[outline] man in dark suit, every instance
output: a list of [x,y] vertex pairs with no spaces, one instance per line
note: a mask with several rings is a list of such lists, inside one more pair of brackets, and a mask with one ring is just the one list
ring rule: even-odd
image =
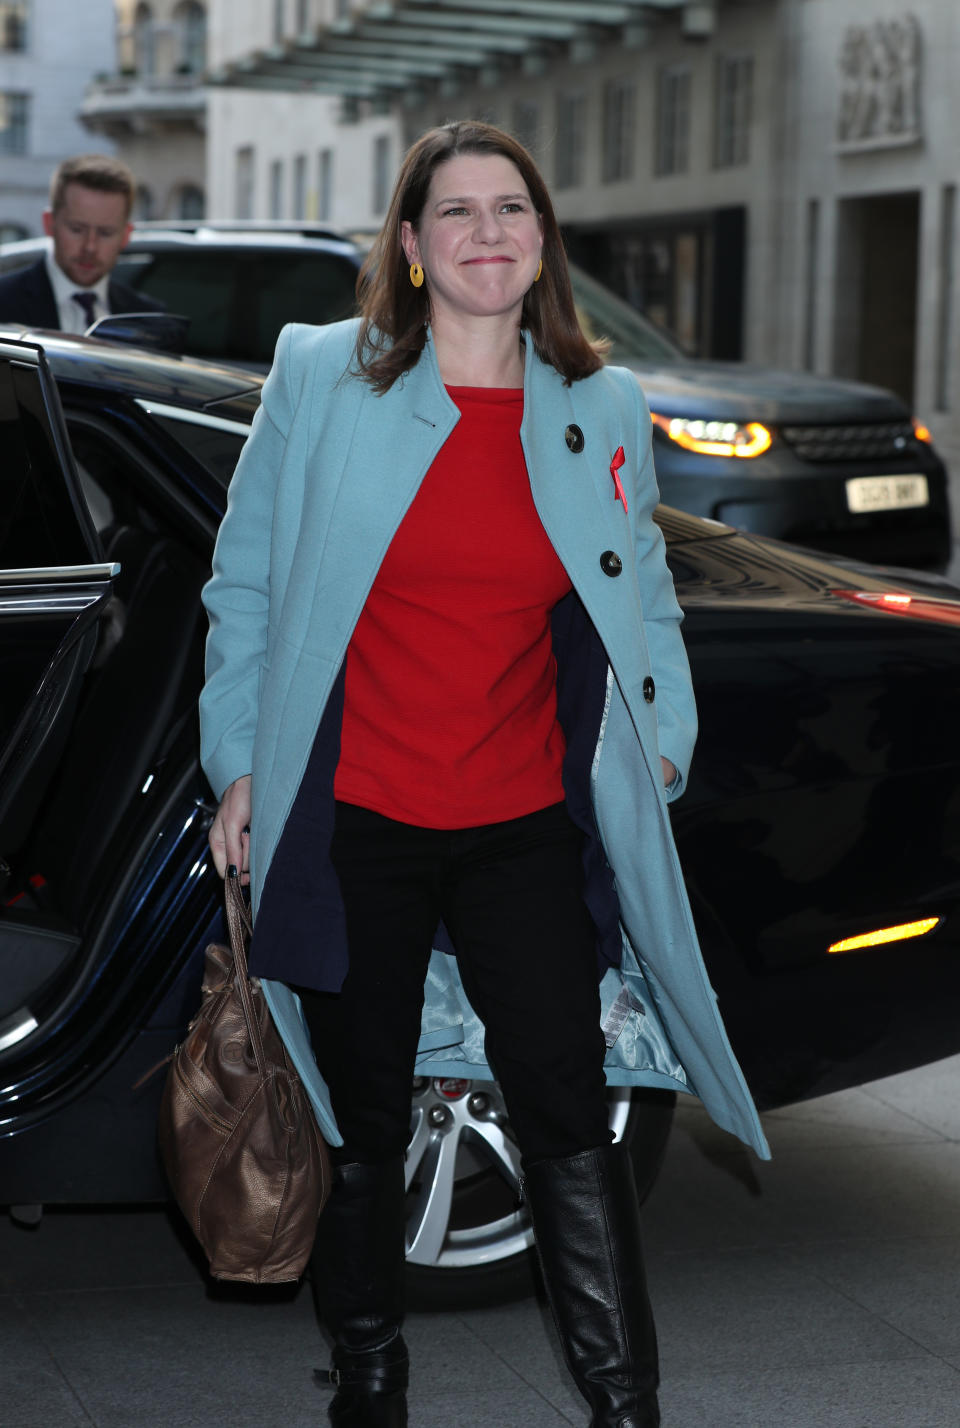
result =
[[22,323],[28,326],[82,333],[99,318],[116,313],[163,311],[162,305],[111,278],[112,269],[132,230],[130,217],[134,196],[134,177],[126,165],[113,157],[86,154],[61,162],[51,179],[50,208],[43,213],[43,226],[52,244],[42,259],[0,279],[0,321]]

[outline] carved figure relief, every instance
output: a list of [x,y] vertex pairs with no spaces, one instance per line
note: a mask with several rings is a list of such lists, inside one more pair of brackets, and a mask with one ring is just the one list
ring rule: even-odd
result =
[[887,147],[918,142],[922,133],[921,108],[921,29],[914,15],[906,15],[899,19],[849,26],[845,33],[840,54],[841,86],[837,128],[838,147],[844,150]]

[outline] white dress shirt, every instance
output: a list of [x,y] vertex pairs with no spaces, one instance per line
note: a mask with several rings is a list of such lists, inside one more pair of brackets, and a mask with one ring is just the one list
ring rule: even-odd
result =
[[82,306],[73,299],[72,294],[79,291],[93,293],[95,300],[94,321],[108,315],[110,311],[108,296],[109,275],[106,275],[90,288],[73,282],[59,267],[54,259],[51,244],[45,255],[46,270],[52,287],[58,310],[61,330],[70,333],[81,334],[86,331],[89,325]]

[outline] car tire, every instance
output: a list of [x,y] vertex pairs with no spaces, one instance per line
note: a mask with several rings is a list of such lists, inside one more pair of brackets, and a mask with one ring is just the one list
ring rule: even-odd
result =
[[[427,1081],[421,1077],[414,1086],[414,1124],[408,1161],[414,1161],[408,1192],[408,1253],[406,1276],[408,1308],[425,1312],[495,1306],[529,1296],[535,1290],[537,1274],[528,1214],[519,1192],[519,1158],[512,1144],[496,1084],[487,1082]],[[665,1155],[677,1098],[673,1092],[643,1088],[610,1091],[611,1127],[629,1148],[635,1171],[639,1203],[643,1203],[654,1186]],[[450,1154],[445,1165],[443,1137],[459,1139],[455,1177]],[[485,1124],[477,1133],[476,1116],[487,1116]],[[423,1228],[432,1213],[435,1222]],[[443,1205],[449,1208],[443,1224]]]

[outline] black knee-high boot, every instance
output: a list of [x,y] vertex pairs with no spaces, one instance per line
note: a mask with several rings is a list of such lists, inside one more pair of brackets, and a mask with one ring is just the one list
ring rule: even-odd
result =
[[336,1167],[332,1193],[319,1222],[312,1264],[317,1305],[334,1341],[332,1369],[315,1373],[320,1382],[337,1386],[328,1411],[336,1428],[407,1428],[408,1353],[402,1336],[404,1252],[404,1170],[402,1157],[383,1164],[347,1164]]
[[525,1169],[524,1181],[548,1298],[569,1369],[592,1411],[591,1428],[656,1428],[660,1421],[657,1399],[658,1374],[656,1336],[646,1287],[635,1184],[629,1155],[621,1145],[612,1145],[562,1158],[538,1161]]

